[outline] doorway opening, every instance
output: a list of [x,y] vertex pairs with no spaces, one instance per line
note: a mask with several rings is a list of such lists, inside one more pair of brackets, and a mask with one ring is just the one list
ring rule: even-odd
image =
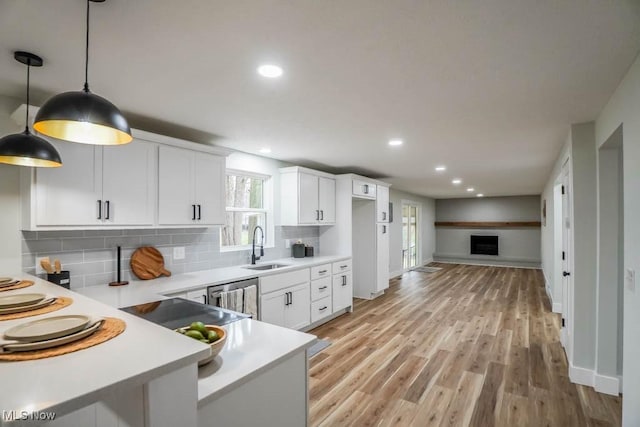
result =
[[420,206],[416,203],[408,201],[402,201],[402,262],[403,270],[406,271],[418,266],[420,258],[419,220],[420,210]]

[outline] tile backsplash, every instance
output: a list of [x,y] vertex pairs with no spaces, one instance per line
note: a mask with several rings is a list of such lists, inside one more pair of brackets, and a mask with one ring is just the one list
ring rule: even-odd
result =
[[[250,262],[250,250],[230,251],[221,251],[220,246],[219,227],[211,228],[115,230],[22,231],[22,268],[25,273],[36,274],[36,263],[39,258],[48,256],[51,260],[60,259],[64,270],[69,270],[71,274],[71,288],[76,289],[88,286],[102,285],[116,280],[116,246],[122,246],[122,256],[123,280],[132,280],[129,265],[130,256],[136,248],[142,246],[155,246],[163,253],[166,268],[174,274],[245,264]],[[264,260],[272,260],[291,256],[291,249],[285,248],[285,240],[300,240],[315,247],[316,254],[320,254],[319,241],[319,227],[275,227],[275,247],[265,249]],[[173,259],[173,247],[185,247],[185,258],[180,260]]]

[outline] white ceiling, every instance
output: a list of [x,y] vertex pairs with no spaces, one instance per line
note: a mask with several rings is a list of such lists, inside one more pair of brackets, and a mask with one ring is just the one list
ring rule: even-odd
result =
[[[254,153],[264,146],[272,149],[271,157],[334,170],[356,170],[387,178],[397,188],[434,197],[469,196],[464,189],[470,185],[487,195],[539,194],[571,124],[595,119],[637,54],[640,44],[640,1],[603,1],[591,0],[537,1],[516,0],[461,1],[375,0],[233,0],[110,0],[92,7],[91,88],[131,114],[133,124],[157,131],[168,123],[180,124],[173,133],[196,131],[200,140],[220,136],[214,143]],[[2,0],[0,8],[0,94],[22,96],[25,70],[10,57],[15,49],[29,50],[44,57],[45,67],[32,73],[37,102],[59,91],[81,89],[83,65],[84,0]],[[257,65],[267,62],[278,63],[285,69],[284,78],[270,82],[254,73]],[[389,138],[403,138],[406,145],[395,149],[385,145]],[[437,163],[449,166],[444,175],[433,172]],[[453,176],[465,180],[459,188],[450,184]]]

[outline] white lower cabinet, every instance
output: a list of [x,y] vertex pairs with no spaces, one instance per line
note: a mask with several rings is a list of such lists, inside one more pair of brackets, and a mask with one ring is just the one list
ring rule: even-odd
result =
[[207,288],[203,288],[201,289],[194,290],[186,292],[186,299],[196,302],[204,304],[208,304],[208,297]]
[[302,284],[282,289],[260,296],[261,312],[261,320],[265,322],[293,329],[300,329],[310,324],[310,285],[309,282]]
[[332,314],[332,300],[330,295],[311,303],[311,323],[314,323],[331,314]]
[[349,272],[340,273],[333,276],[333,286],[332,291],[333,313],[346,308],[352,306],[353,302],[353,291],[352,274],[349,270]]

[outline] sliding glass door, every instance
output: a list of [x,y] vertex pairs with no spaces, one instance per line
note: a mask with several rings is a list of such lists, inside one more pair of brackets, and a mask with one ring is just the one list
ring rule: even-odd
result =
[[418,260],[418,238],[419,234],[418,229],[418,205],[410,202],[403,201],[402,204],[402,259],[403,269],[408,270],[417,266]]

